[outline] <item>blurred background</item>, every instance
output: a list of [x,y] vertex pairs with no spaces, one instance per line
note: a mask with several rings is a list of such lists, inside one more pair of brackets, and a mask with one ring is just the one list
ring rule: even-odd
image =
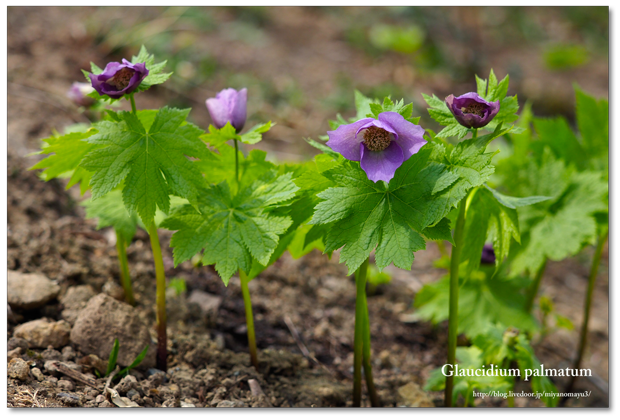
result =
[[272,158],[285,161],[308,159],[316,152],[302,138],[323,135],[328,128],[327,120],[339,112],[346,117],[354,115],[353,88],[368,96],[402,98],[413,103],[424,127],[438,129],[428,115],[421,92],[443,97],[475,90],[474,73],[485,78],[492,67],[500,79],[510,73],[510,95],[518,94],[520,105],[531,100],[536,116],[563,114],[573,120],[574,104],[573,82],[596,97],[608,97],[609,8],[605,7],[141,7],[8,7],[8,57],[9,147],[22,156],[39,148],[39,139],[48,136],[52,129],[87,120],[65,95],[73,81],[84,81],[81,69],[89,69],[91,60],[100,66],[135,55],[143,43],[158,61],[168,60],[167,71],[175,71],[170,81],[136,97],[139,108],[156,108],[165,104],[192,108],[190,119],[205,129],[211,121],[204,101],[225,87],[249,88],[248,128],[257,122],[271,120],[278,124],[258,147],[268,150]]

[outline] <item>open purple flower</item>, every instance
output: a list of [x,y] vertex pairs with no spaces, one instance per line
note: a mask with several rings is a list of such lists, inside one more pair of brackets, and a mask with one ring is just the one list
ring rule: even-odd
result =
[[94,90],[90,84],[86,83],[74,82],[69,90],[66,95],[71,100],[77,105],[86,107],[94,104],[95,100],[87,95]]
[[340,126],[334,131],[328,131],[329,140],[326,144],[335,151],[341,154],[347,159],[360,162],[360,166],[366,173],[369,179],[375,182],[380,180],[388,182],[394,177],[395,172],[406,160],[419,151],[422,146],[427,143],[423,138],[424,130],[423,128],[408,121],[402,116],[395,112],[383,112],[378,115],[378,119],[365,118],[350,124]]
[[89,75],[92,83],[92,87],[101,95],[106,95],[114,99],[120,99],[123,95],[132,93],[148,75],[149,72],[144,63],[133,64],[123,58],[122,63],[114,62],[108,63],[102,73],[98,75],[91,73]]
[[247,89],[243,87],[240,91],[230,88],[220,91],[215,98],[210,98],[206,100],[206,105],[215,126],[220,129],[230,122],[237,132],[240,132],[245,124],[247,113]]
[[445,101],[449,109],[460,124],[468,128],[480,128],[485,126],[498,114],[500,107],[500,101],[490,102],[485,100],[476,93],[470,92],[455,98],[453,94],[446,97]]
[[485,244],[482,251],[481,258],[481,264],[494,264],[496,260],[496,258],[493,247],[491,244]]

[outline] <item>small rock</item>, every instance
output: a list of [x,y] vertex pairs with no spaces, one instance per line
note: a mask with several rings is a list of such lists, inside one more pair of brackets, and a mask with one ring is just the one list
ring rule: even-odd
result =
[[62,358],[62,354],[58,351],[53,348],[48,348],[41,353],[41,357],[42,359],[47,361],[52,360],[61,360]]
[[62,360],[65,361],[69,361],[75,359],[76,355],[76,353],[71,346],[67,346],[62,349]]
[[100,394],[96,396],[95,401],[97,404],[101,404],[102,402],[106,400],[105,396]]
[[435,407],[431,399],[428,394],[426,394],[420,386],[414,382],[411,382],[403,386],[398,389],[399,399],[399,406],[412,407]]
[[126,394],[128,398],[132,399],[133,401],[133,397],[136,395],[140,395],[138,391],[135,390],[137,389],[129,389]]
[[26,340],[31,348],[46,348],[50,346],[54,348],[61,348],[68,344],[71,328],[69,324],[65,321],[54,322],[46,319],[39,319],[19,325],[14,332],[14,336]]
[[128,366],[145,347],[149,345],[149,350],[141,365],[146,368],[154,366],[156,346],[152,345],[149,329],[142,321],[136,309],[129,305],[114,299],[104,294],[99,294],[89,300],[88,304],[79,314],[70,334],[71,340],[82,353],[96,355],[102,359],[107,359],[112,349],[115,338],[119,341],[119,350],[117,363],[122,366]]
[[67,391],[73,391],[75,387],[73,383],[74,382],[72,382],[68,380],[59,380],[57,385],[60,388]]
[[63,310],[61,313],[61,317],[73,325],[79,313],[86,305],[89,299],[93,297],[96,293],[90,285],[80,285],[78,286],[73,286],[68,288],[64,296],[60,298],[60,302],[63,306]]
[[192,305],[192,304],[196,305],[199,309],[203,319],[207,322],[207,324],[214,322],[217,316],[217,313],[222,302],[222,298],[218,296],[210,294],[200,290],[195,289],[191,293],[188,299],[188,304]]
[[167,374],[163,371],[155,368],[149,368],[146,373],[147,373],[147,377],[151,377],[153,375],[161,373],[162,374],[165,376]]
[[19,347],[24,351],[29,349],[29,345],[27,341],[22,338],[16,337],[12,337],[8,340],[7,345],[7,350],[12,350]]
[[116,406],[110,402],[106,400],[104,400],[104,401],[100,403],[98,407],[103,408],[112,408]]
[[28,364],[23,359],[19,358],[13,358],[8,364],[8,370],[7,372],[9,377],[23,381],[29,380],[29,375],[30,369]]
[[138,383],[135,377],[131,375],[128,375],[121,379],[121,380],[118,385],[117,384],[114,388],[115,390],[122,394],[127,394],[129,390],[135,389],[138,385]]
[[223,408],[221,407],[228,408],[238,408],[247,407],[247,406],[243,401],[237,400],[222,400],[217,404],[217,408]]
[[27,274],[10,270],[8,272],[8,303],[12,308],[17,309],[29,310],[39,308],[43,306],[52,299],[56,298],[60,290],[59,286],[51,281],[45,276],[41,274]]
[[72,406],[76,406],[81,405],[81,402],[80,397],[74,394],[67,393],[63,392],[57,394],[57,398],[62,402],[68,405]]
[[190,403],[188,403],[183,401],[181,402],[180,403],[181,407],[186,408],[194,408],[195,406],[194,404]]
[[105,373],[107,369],[107,361],[101,360],[98,356],[91,354],[92,355],[85,356],[79,359],[79,364],[96,369],[99,373]]
[[120,285],[113,281],[109,280],[104,285],[102,288],[102,292],[111,297],[119,301],[125,302],[125,298],[124,289]]
[[36,368],[32,368],[31,371],[32,375],[36,378],[37,381],[41,382],[45,380],[45,376],[43,374],[40,369],[35,367]]
[[21,347],[17,347],[17,348],[8,351],[7,354],[7,360],[9,361],[15,358],[17,358],[21,356],[22,354],[22,349]]

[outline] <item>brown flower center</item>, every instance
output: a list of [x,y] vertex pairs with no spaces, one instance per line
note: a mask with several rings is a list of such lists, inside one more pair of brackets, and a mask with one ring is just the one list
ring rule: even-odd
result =
[[372,126],[365,130],[363,137],[364,141],[363,142],[369,150],[376,152],[385,150],[389,146],[391,142],[391,137],[389,132],[381,128],[374,126]]
[[111,78],[105,82],[115,87],[119,91],[124,89],[128,86],[131,79],[135,72],[135,70],[125,67],[120,70]]
[[467,107],[462,107],[461,110],[464,113],[474,114],[480,116],[480,117],[484,117],[484,111],[485,107],[482,104],[475,102],[473,103]]

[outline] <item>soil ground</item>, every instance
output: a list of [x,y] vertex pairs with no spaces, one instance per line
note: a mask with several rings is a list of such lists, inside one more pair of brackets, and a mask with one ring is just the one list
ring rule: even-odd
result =
[[[288,254],[250,283],[261,363],[258,372],[249,366],[243,302],[237,277],[226,288],[211,267],[194,268],[189,262],[173,268],[171,250],[163,246],[167,278],[184,277],[189,292],[199,289],[224,298],[216,317],[209,323],[184,315],[175,315],[174,302],[169,302],[169,369],[166,383],[138,368],[134,373],[143,391],[134,399],[142,406],[183,405],[214,406],[224,401],[250,406],[350,406],[355,289],[336,253],[331,260],[317,251],[295,261]],[[64,97],[64,93],[90,61],[101,63],[123,56],[103,44],[93,47],[93,35],[84,24],[89,14],[119,22],[120,27],[136,23],[115,9],[49,8],[9,8],[8,74],[8,269],[43,273],[61,286],[61,296],[69,286],[90,284],[98,293],[108,281],[120,281],[112,232],[95,230],[96,222],[85,219],[78,191],[64,189],[64,181],[42,182],[34,172],[26,171],[38,158],[25,155],[40,148],[40,139],[67,125],[86,120]],[[259,110],[257,102],[250,101],[250,111],[276,120],[280,125],[259,146],[275,157],[289,160],[307,158],[313,153],[300,139],[324,134],[334,109],[320,105],[319,98],[335,88],[339,72],[350,71],[361,84],[377,84],[394,77],[393,61],[370,61],[363,53],[345,45],[334,16],[315,9],[282,8],[271,14],[263,30],[270,41],[269,48],[253,48],[231,37],[220,43],[217,30],[201,37],[202,44],[222,65],[240,72],[252,68],[258,78],[270,79],[275,86],[288,84],[273,74],[286,74],[308,98],[302,107],[281,107],[272,101]],[[406,321],[416,292],[426,283],[436,281],[445,272],[432,266],[440,251],[431,243],[427,250],[418,252],[411,271],[389,268],[394,281],[381,287],[368,299],[371,327],[375,381],[382,403],[387,407],[405,404],[397,389],[411,382],[423,387],[431,371],[444,363],[448,325]],[[608,406],[608,258],[606,249],[595,293],[590,332],[590,347],[583,364],[594,372],[593,380],[579,379],[577,389],[592,391],[592,396],[573,405]],[[573,259],[549,264],[540,292],[553,298],[557,311],[579,325],[592,249]],[[44,381],[8,379],[8,403],[9,407],[96,405],[99,392],[76,381],[70,394],[77,395],[79,403],[61,395],[68,391],[49,375]],[[155,332],[154,272],[148,236],[140,230],[127,250],[140,315]],[[142,107],[157,107],[170,100],[186,101],[197,110],[191,117],[203,127],[209,123],[203,102],[219,88],[215,80],[204,87],[177,92],[153,89],[141,96]],[[536,345],[536,353],[545,366],[567,367],[575,353],[577,332],[558,331]],[[43,317],[60,320],[61,304],[55,300],[39,311],[13,314],[8,323],[7,341],[18,324]],[[444,93],[449,79],[441,75],[416,78],[416,91]],[[55,355],[34,348],[20,356],[43,370],[45,359]],[[578,78],[580,71],[605,72],[607,67],[597,62],[590,67],[562,75],[562,81]],[[214,13],[222,29],[234,19],[229,8]],[[66,361],[76,363],[86,374],[93,371],[79,364],[83,355],[66,350]],[[257,379],[265,397],[252,396],[247,379]],[[161,9],[140,9],[143,20],[160,16]],[[539,406],[541,402],[531,399],[517,399],[516,406]],[[592,85],[590,91],[606,96],[607,84]],[[487,399],[478,405],[506,406],[506,401]],[[434,405],[443,405],[441,393],[428,394]],[[169,243],[170,233],[161,231],[162,245]],[[559,390],[565,386],[562,378],[555,378]],[[396,77],[414,85],[412,80],[401,74]],[[301,353],[306,346],[310,359]]]

